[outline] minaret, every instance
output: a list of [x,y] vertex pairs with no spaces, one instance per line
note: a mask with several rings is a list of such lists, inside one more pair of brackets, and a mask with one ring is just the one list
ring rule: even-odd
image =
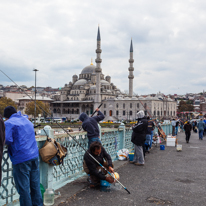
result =
[[100,87],[101,87],[100,77],[102,69],[101,68],[101,61],[102,63],[101,54],[102,50],[101,49],[101,45],[100,30],[98,26],[97,42],[97,47],[96,51],[97,57],[95,61],[96,63],[95,74],[96,72],[96,91],[95,100],[94,109],[95,109],[100,105],[101,101]]
[[133,64],[134,61],[133,56],[133,46],[132,41],[131,39],[130,52],[130,60],[129,58],[130,67],[128,68],[129,72],[129,77],[128,75],[129,81],[129,97],[132,97],[133,95],[133,80],[134,76],[133,73],[134,69]]

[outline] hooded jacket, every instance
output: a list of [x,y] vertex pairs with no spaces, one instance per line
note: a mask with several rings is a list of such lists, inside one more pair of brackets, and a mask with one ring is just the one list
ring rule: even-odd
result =
[[1,180],[2,174],[1,169],[1,165],[3,153],[3,148],[5,141],[5,127],[3,119],[1,115],[0,116],[0,186],[1,184]]
[[145,140],[146,140],[146,136],[147,132],[148,122],[146,117],[142,117],[144,118],[138,119],[138,123],[133,126],[132,129],[133,130],[132,137],[131,141],[136,145],[138,146],[142,146],[143,145]]
[[104,119],[104,115],[99,111],[98,110],[98,114],[97,116],[89,117],[88,116],[86,113],[81,113],[81,116],[80,114],[79,118],[83,123],[82,122],[82,127],[86,132],[87,130],[87,135],[89,139],[96,137],[99,137],[99,128],[97,123],[102,120]]
[[14,165],[33,159],[39,156],[39,154],[34,131],[33,125],[26,117],[22,116],[20,110],[19,112],[12,114],[9,119],[5,121],[5,125],[6,131],[5,129],[6,142],[4,142],[8,145],[8,149],[9,155],[11,160]]

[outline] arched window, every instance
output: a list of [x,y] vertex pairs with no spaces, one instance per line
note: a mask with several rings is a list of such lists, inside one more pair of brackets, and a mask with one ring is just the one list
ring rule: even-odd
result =
[[56,109],[53,109],[53,113],[56,113]]
[[125,109],[125,103],[123,103],[123,109]]
[[118,107],[118,102],[116,105],[117,109]]
[[139,103],[137,103],[137,108],[139,108]]
[[125,116],[125,109],[123,112],[123,116]]
[[132,115],[132,111],[130,111],[130,117]]
[[70,114],[70,110],[68,108],[68,114]]
[[130,103],[130,108],[132,108],[132,103]]
[[119,115],[119,111],[117,109],[116,114],[117,117]]
[[74,114],[74,109],[72,109],[72,114]]

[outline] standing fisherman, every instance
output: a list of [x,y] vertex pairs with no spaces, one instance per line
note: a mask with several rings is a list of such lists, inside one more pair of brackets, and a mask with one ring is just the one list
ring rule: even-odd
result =
[[43,202],[40,189],[40,181],[39,160],[38,162],[39,153],[35,136],[33,124],[29,121],[26,117],[22,116],[20,110],[17,114],[16,108],[9,106],[4,109],[4,117],[6,118],[5,125],[6,131],[5,129],[6,142],[5,142],[8,146],[8,150],[10,158],[12,163],[13,169],[13,175],[16,187],[17,190],[20,196],[19,200],[21,206],[33,206],[31,205],[39,206],[43,206]]
[[138,123],[133,126],[132,129],[133,130],[132,137],[131,141],[134,143],[134,149],[135,149],[133,162],[130,163],[133,163],[139,166],[144,166],[144,157],[143,150],[144,142],[146,138],[147,129],[148,125],[147,119],[144,114],[144,112],[145,111],[141,110],[137,113]]
[[3,153],[3,148],[5,141],[5,127],[3,119],[1,115],[0,116],[0,186],[1,184],[1,178],[2,176],[1,165]]
[[90,117],[85,113],[84,112],[80,114],[79,118],[82,122],[82,127],[86,132],[87,130],[87,136],[89,140],[88,144],[88,148],[89,148],[91,143],[97,141],[101,143],[99,136],[100,136],[100,130],[99,132],[98,122],[104,119],[105,116],[103,115],[99,109],[98,107],[95,111],[98,111],[97,116]]

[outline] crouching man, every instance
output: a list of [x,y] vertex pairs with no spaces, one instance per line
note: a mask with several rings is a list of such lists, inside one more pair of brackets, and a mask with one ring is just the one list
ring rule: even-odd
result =
[[112,161],[110,155],[109,155],[101,144],[100,142],[94,141],[90,146],[90,147],[84,156],[84,160],[83,167],[85,172],[90,175],[89,177],[90,187],[95,187],[99,185],[100,184],[100,180],[105,180],[109,182],[109,183],[113,183],[114,181],[114,179],[110,176],[105,176],[107,173],[100,165],[96,163],[96,161],[87,153],[89,153],[101,164],[111,173],[114,173]]

